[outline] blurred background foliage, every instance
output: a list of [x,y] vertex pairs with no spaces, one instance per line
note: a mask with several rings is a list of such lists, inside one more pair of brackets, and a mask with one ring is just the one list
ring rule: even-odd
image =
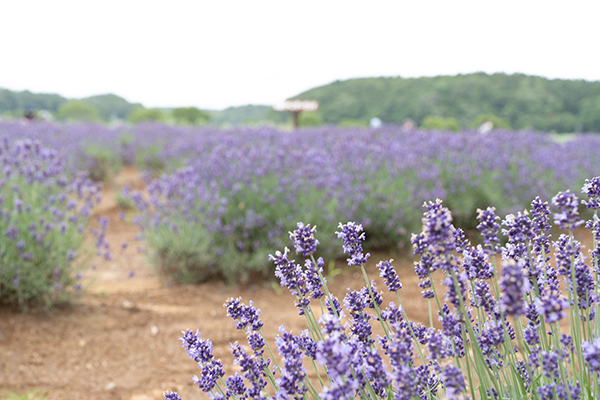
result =
[[[300,126],[311,127],[320,125],[357,126],[366,127],[371,119],[377,117],[385,124],[400,124],[410,117],[420,128],[445,129],[456,129],[455,120],[459,128],[477,127],[482,121],[491,121],[496,128],[527,129],[549,132],[600,132],[600,82],[551,79],[521,74],[499,74],[474,73],[464,75],[411,78],[391,77],[363,78],[338,81],[309,90],[294,97],[298,99],[312,99],[320,101],[320,109],[316,114],[301,113]],[[27,91],[17,92],[0,88],[0,118],[21,118],[27,110],[44,111],[56,119],[111,122],[133,122],[157,121],[186,125],[198,125],[209,124],[221,127],[240,125],[291,125],[291,113],[273,111],[270,105],[247,105],[218,110],[201,110],[195,107],[183,107],[172,109],[145,109],[141,104],[133,103],[113,94],[106,94],[74,100],[55,94],[38,94]]]

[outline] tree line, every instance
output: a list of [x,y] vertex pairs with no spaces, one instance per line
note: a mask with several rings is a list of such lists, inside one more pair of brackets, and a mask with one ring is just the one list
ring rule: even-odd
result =
[[400,124],[407,119],[413,120],[419,127],[428,120],[453,119],[460,127],[467,128],[483,117],[494,118],[512,129],[530,129],[559,132],[600,132],[600,82],[596,81],[549,79],[521,74],[498,74],[474,73],[464,75],[411,78],[391,77],[350,79],[345,81],[339,81],[309,90],[294,97],[294,99],[314,99],[320,102],[319,114],[325,124],[342,124],[346,121],[356,121],[366,125],[370,119],[376,117],[387,123]]
[[[463,75],[413,78],[389,77],[349,79],[311,89],[292,98],[297,99],[314,99],[320,102],[319,112],[302,112],[299,124],[306,126],[329,124],[344,126],[367,126],[372,118],[379,118],[383,123],[402,124],[409,120],[421,128],[456,130],[475,127],[485,121],[491,121],[495,127],[511,129],[530,129],[552,132],[600,132],[600,82],[596,81],[549,79],[521,74],[498,74],[475,73]],[[219,126],[246,124],[290,124],[290,113],[276,112],[266,105],[249,105],[218,110],[201,110],[195,107],[182,107],[174,109],[148,109],[137,103],[133,103],[113,94],[98,95],[78,100],[68,99],[56,94],[38,94],[27,91],[15,92],[0,88],[0,117],[22,117],[27,110],[45,110],[57,120],[87,120],[105,122],[121,120],[135,123],[149,120],[187,124],[202,124],[209,123]]]

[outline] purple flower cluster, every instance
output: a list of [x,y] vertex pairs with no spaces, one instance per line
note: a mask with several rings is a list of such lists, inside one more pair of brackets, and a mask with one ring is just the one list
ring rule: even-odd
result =
[[296,249],[296,253],[301,255],[307,257],[315,252],[319,241],[315,239],[314,233],[316,232],[316,228],[314,225],[311,229],[310,224],[305,226],[302,222],[297,222],[298,229],[290,233],[290,239],[294,241],[294,244]]
[[391,263],[393,260],[387,261],[382,261],[377,264],[377,266],[380,271],[380,277],[383,278],[386,285],[391,292],[395,292],[401,289],[402,285],[396,272],[394,268]]
[[282,335],[276,337],[275,342],[278,352],[284,361],[283,369],[281,373],[281,377],[276,380],[279,390],[276,396],[281,396],[284,398],[301,398],[308,390],[305,384],[306,370],[302,364],[303,354],[301,346],[299,342],[299,338],[294,336],[290,333],[286,332],[285,327],[281,326],[279,330]]
[[303,315],[305,311],[309,306],[311,298],[318,299],[325,295],[322,289],[326,281],[322,276],[324,262],[322,258],[318,258],[316,266],[310,258],[305,260],[304,268],[293,260],[288,259],[289,248],[285,248],[283,253],[276,251],[275,256],[269,254],[269,260],[271,260],[276,264],[275,275],[280,281],[281,286],[285,287],[290,291],[292,295],[298,299],[297,306],[301,310],[299,315]]
[[586,179],[581,191],[583,193],[587,195],[589,200],[582,200],[582,204],[586,205],[587,208],[596,210],[600,208],[600,175],[591,179]]
[[485,210],[477,210],[478,215],[477,219],[479,223],[477,228],[483,236],[484,249],[490,254],[496,254],[498,251],[500,241],[498,237],[498,233],[500,226],[497,221],[501,219],[495,214],[495,207],[489,207]]
[[500,302],[501,310],[508,315],[520,315],[524,314],[526,305],[525,300],[525,295],[530,291],[530,285],[525,275],[525,271],[523,267],[523,263],[512,261],[505,261],[502,266],[501,276],[499,280],[500,289],[503,295]]
[[259,317],[261,311],[253,306],[253,302],[251,300],[248,306],[241,302],[241,298],[230,298],[223,304],[227,309],[227,316],[234,318],[236,329],[244,330],[248,329],[252,331],[259,331],[263,325],[262,321]]
[[579,204],[577,196],[569,191],[559,193],[554,197],[552,199],[552,204],[558,208],[560,213],[554,213],[554,223],[560,227],[560,229],[568,229],[572,231],[578,226],[585,222],[579,219],[578,206]]
[[199,385],[199,388],[206,392],[211,391],[217,383],[217,380],[222,377],[225,373],[223,366],[220,360],[215,360],[212,351],[213,347],[211,341],[200,339],[200,333],[198,330],[194,333],[188,330],[184,334],[179,340],[183,342],[183,346],[190,358],[197,362],[201,371],[201,377],[194,376],[194,382]]
[[338,238],[343,240],[343,251],[350,256],[347,260],[349,266],[357,266],[364,265],[370,256],[370,253],[363,254],[362,242],[365,240],[365,235],[362,225],[354,222],[349,222],[346,224],[339,223],[338,229],[341,230],[335,232]]

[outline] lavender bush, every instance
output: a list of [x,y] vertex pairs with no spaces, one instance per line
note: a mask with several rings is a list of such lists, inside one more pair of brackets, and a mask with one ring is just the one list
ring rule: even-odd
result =
[[[0,301],[18,305],[25,308],[33,304],[49,307],[56,303],[70,299],[80,288],[79,277],[75,269],[74,260],[80,253],[83,237],[93,205],[99,200],[99,188],[84,175],[73,176],[66,173],[64,160],[55,150],[43,147],[38,140],[27,139],[12,141],[3,136],[0,140],[0,234]],[[101,221],[102,228],[96,230],[99,250],[107,252],[107,246],[103,239],[107,221]]]
[[[581,220],[578,213],[579,200],[573,192],[561,192],[552,198],[553,216],[548,204],[535,197],[529,211],[508,215],[501,221],[493,208],[479,210],[477,220],[483,243],[475,246],[466,240],[463,232],[453,226],[452,213],[439,201],[426,203],[421,232],[412,236],[413,251],[419,258],[415,265],[424,297],[429,304],[429,326],[412,322],[402,307],[398,293],[402,286],[390,260],[376,264],[388,289],[397,299],[384,307],[382,294],[368,278],[364,265],[370,255],[361,248],[365,237],[362,226],[352,222],[339,226],[337,232],[350,267],[360,268],[365,279],[365,287],[357,291],[349,290],[342,302],[330,292],[322,273],[323,260],[313,257],[319,241],[315,238],[316,228],[301,223],[289,236],[303,262],[290,260],[288,248],[269,257],[276,265],[276,275],[293,296],[300,315],[306,319],[307,330],[295,335],[282,326],[275,342],[277,358],[261,331],[260,310],[237,299],[227,299],[225,306],[236,327],[246,333],[248,345],[231,344],[232,353],[240,371],[226,377],[225,366],[213,357],[211,340],[200,338],[200,332],[186,331],[180,340],[189,357],[199,364],[200,374],[193,381],[213,399],[274,398],[371,399],[375,398],[420,399],[597,399],[600,395],[600,328],[598,311],[600,286],[600,220],[596,214],[600,204],[600,176],[584,182],[583,193],[588,197],[582,203],[595,214],[587,221]],[[593,232],[594,244],[588,259],[572,233],[581,225]],[[564,232],[554,240],[548,233],[552,222]],[[435,282],[431,274],[443,270],[442,282]],[[166,392],[165,399],[182,399],[177,392]],[[374,338],[373,325],[378,325],[382,334]],[[307,379],[308,368],[315,371],[316,379]],[[507,239],[505,246],[499,246],[499,233]]]
[[286,227],[298,220],[311,221],[328,234],[319,255],[327,257],[339,256],[339,249],[333,245],[336,221],[361,219],[371,248],[392,248],[409,243],[409,233],[419,228],[420,218],[416,210],[428,198],[446,198],[454,213],[457,224],[463,228],[474,228],[475,210],[498,204],[500,214],[523,209],[537,194],[546,198],[563,188],[574,190],[584,179],[600,170],[600,161],[593,152],[600,144],[600,138],[589,136],[564,144],[555,143],[546,135],[529,132],[498,132],[484,136],[469,132],[404,132],[395,126],[369,130],[328,128],[296,132],[283,132],[268,128],[221,131],[198,131],[197,137],[191,138],[182,133],[169,144],[169,154],[177,154],[181,148],[194,154],[183,167],[152,181],[148,187],[149,199],[139,193],[131,195],[142,214],[139,220],[152,251],[155,264],[179,281],[200,281],[216,277],[224,277],[231,281],[243,280],[253,274],[271,276],[271,267],[264,261],[273,248],[282,248],[286,238]]

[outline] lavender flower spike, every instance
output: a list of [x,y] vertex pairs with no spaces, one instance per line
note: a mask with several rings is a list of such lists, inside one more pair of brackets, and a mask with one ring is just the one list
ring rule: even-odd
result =
[[578,200],[577,196],[569,191],[564,192],[559,192],[556,196],[552,198],[552,204],[559,208],[561,212],[554,214],[554,223],[560,226],[561,229],[568,229],[572,231],[578,226],[584,223],[584,221],[579,220],[578,209]]
[[382,261],[377,264],[377,266],[380,271],[380,277],[384,279],[384,281],[388,288],[390,292],[395,292],[402,288],[402,285],[396,272],[394,268],[391,263],[393,259],[388,260],[390,261]]
[[310,224],[305,225],[301,222],[297,223],[298,228],[292,232],[289,232],[289,238],[294,241],[294,245],[296,249],[296,254],[300,254],[307,257],[315,252],[319,241],[315,239],[314,234],[316,231],[316,226],[310,227]]
[[582,188],[582,193],[584,193],[589,197],[589,201],[582,200],[582,204],[586,205],[587,209],[593,209],[595,210],[600,208],[600,176],[592,178],[591,180],[586,179],[584,184]]
[[600,371],[600,338],[595,338],[592,343],[586,342],[588,341],[583,341],[581,347],[582,345],[583,354],[584,358],[587,363],[590,371]]
[[480,223],[476,228],[480,231],[484,238],[484,248],[488,254],[498,254],[500,241],[498,237],[498,233],[500,226],[497,221],[501,219],[495,214],[495,207],[489,207],[485,210],[477,209],[478,214],[477,219]]
[[502,269],[502,275],[499,281],[500,288],[503,295],[500,301],[501,309],[508,315],[521,315],[525,313],[526,305],[524,299],[524,295],[529,291],[530,287],[529,281],[526,277],[522,262],[516,262],[512,260],[505,260]]
[[182,400],[178,393],[179,392],[170,392],[168,391],[164,393],[165,399],[166,400]]
[[354,222],[349,222],[344,225],[340,222],[338,227],[342,232],[335,232],[338,238],[342,239],[344,253],[346,253],[350,256],[347,260],[349,266],[359,266],[365,264],[370,255],[370,253],[363,255],[362,243],[365,239],[365,235],[361,224],[357,224]]

